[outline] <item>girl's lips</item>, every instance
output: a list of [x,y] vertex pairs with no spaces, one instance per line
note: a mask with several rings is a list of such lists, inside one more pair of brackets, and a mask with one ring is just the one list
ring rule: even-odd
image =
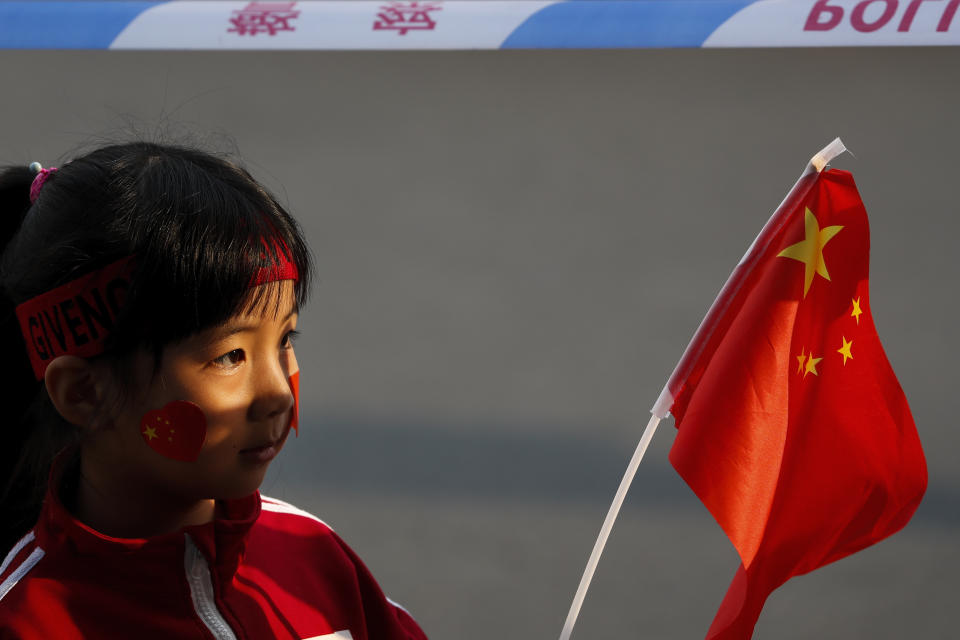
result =
[[261,464],[271,461],[280,452],[280,440],[269,444],[258,447],[241,450],[238,455],[252,463]]
[[239,455],[248,461],[255,464],[261,464],[269,462],[279,453],[282,448],[290,429],[289,424],[281,436],[276,440],[269,442],[259,446],[240,450]]

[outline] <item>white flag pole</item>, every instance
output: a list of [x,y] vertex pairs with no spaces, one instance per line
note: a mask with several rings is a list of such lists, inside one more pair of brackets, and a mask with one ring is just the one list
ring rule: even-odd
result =
[[[639,444],[630,461],[606,517],[586,566],[560,636],[559,640],[569,640],[599,560],[633,479],[659,423],[663,418],[668,417],[673,401],[668,382],[652,409],[652,415],[641,437]],[[813,172],[821,172],[831,160],[847,150],[840,138],[836,138],[813,157],[798,181],[778,209],[784,205],[804,177]],[[742,262],[749,256],[753,248],[752,244],[741,261]]]
[[652,415],[643,433],[637,448],[632,457],[608,512],[583,574],[560,636],[560,640],[569,640],[597,565],[604,549],[608,538],[636,472],[661,419],[656,415]]

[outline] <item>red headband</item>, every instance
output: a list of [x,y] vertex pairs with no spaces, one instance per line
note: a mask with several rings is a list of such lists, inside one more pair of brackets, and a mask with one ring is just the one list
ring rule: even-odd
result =
[[68,354],[83,357],[91,357],[100,354],[122,306],[130,284],[131,256],[120,260],[26,301],[16,307],[16,313],[35,375],[38,380],[43,378],[47,364],[55,357]]
[[[16,313],[35,376],[39,380],[43,379],[46,368],[50,361],[61,355],[72,355],[89,358],[103,353],[105,344],[119,314],[130,286],[133,256],[129,256],[28,300],[16,307]],[[286,251],[276,251],[277,262],[260,268],[251,279],[250,288],[274,281],[299,279],[297,266],[288,259]]]
[[[260,253],[261,263],[268,263],[268,266],[263,266],[256,272],[249,285],[250,288],[271,282],[286,280],[299,281],[298,267],[288,258],[289,250],[285,242],[279,238],[273,238],[269,241],[263,237],[261,241],[265,250]],[[272,250],[269,243],[273,244]]]

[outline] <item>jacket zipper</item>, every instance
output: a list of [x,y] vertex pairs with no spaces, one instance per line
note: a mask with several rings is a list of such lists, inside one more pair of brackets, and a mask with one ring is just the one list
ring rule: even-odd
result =
[[185,540],[185,550],[184,563],[186,578],[190,589],[191,597],[195,612],[216,640],[237,640],[236,636],[216,606],[212,581],[208,563],[201,552],[188,534],[184,534]]

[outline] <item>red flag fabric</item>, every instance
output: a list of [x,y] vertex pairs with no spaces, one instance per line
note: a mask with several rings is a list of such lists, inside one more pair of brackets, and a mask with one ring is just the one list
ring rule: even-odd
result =
[[901,529],[914,513],[926,488],[927,475],[924,457],[906,399],[885,355],[874,326],[868,287],[869,233],[866,213],[850,173],[834,169],[806,173],[761,233],[724,288],[667,385],[678,432],[670,454],[671,463],[714,516],[739,553],[742,563],[706,636],[711,640],[749,639],[768,595],[792,576],[803,574],[868,546]]

